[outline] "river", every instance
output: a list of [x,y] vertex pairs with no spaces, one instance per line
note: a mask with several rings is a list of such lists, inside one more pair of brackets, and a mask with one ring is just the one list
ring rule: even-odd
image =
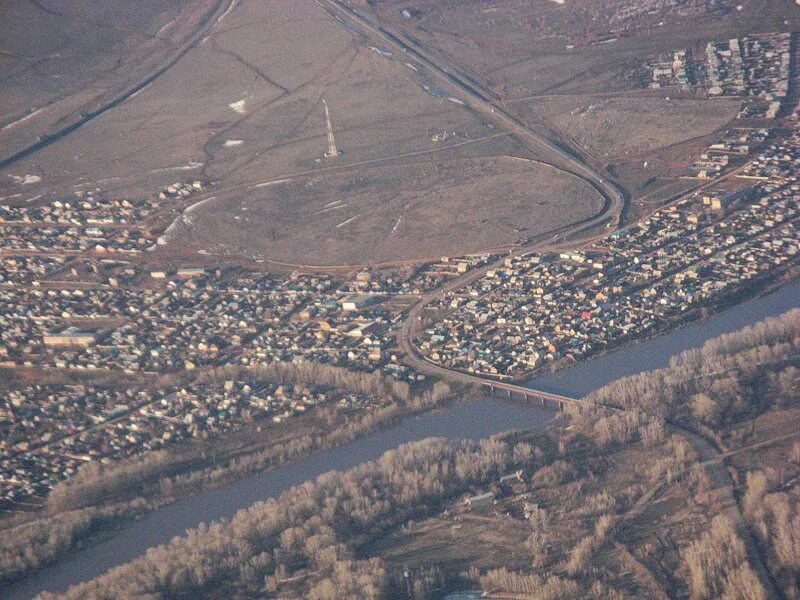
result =
[[539,375],[528,382],[529,386],[542,390],[574,397],[581,397],[614,380],[644,371],[667,367],[672,356],[686,350],[701,346],[705,341],[726,333],[733,332],[771,316],[777,316],[793,308],[800,307],[800,281],[794,281],[765,296],[757,297],[732,306],[703,320],[698,321],[660,336],[624,347],[619,350],[550,374]]
[[[318,453],[286,466],[252,476],[233,484],[179,500],[115,531],[109,539],[76,551],[66,560],[44,569],[35,575],[3,590],[2,597],[12,600],[27,599],[42,591],[62,591],[71,585],[98,576],[110,568],[139,556],[149,547],[166,542],[200,523],[231,516],[237,511],[328,471],[346,469],[375,458],[400,444],[433,436],[441,436],[453,439],[477,439],[514,428],[543,429],[552,418],[555,412],[490,398],[474,402],[455,403],[446,410],[404,419],[390,428],[379,431],[346,446]],[[619,377],[666,366],[671,356],[684,350],[701,345],[708,339],[800,306],[800,283],[794,282],[771,294],[735,305],[707,319],[556,373],[538,376],[529,382],[532,386],[579,397]]]

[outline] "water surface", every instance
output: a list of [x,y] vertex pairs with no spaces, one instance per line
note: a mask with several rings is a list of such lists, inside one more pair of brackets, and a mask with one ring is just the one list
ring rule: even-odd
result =
[[576,397],[581,397],[619,378],[667,366],[672,356],[689,349],[699,347],[708,340],[723,334],[733,332],[768,317],[780,315],[793,308],[800,307],[800,282],[793,282],[770,294],[743,302],[725,309],[708,318],[651,339],[636,343],[587,362],[580,363],[552,374],[542,374],[528,381],[526,385],[545,391]]
[[[71,585],[98,576],[114,566],[132,560],[152,546],[166,542],[203,522],[231,516],[237,511],[331,470],[344,470],[378,457],[384,452],[401,444],[434,436],[456,439],[478,439],[515,428],[543,429],[555,413],[549,410],[487,398],[476,402],[456,403],[444,411],[406,419],[387,429],[377,432],[343,447],[317,453],[290,465],[255,475],[227,486],[182,499],[152,513],[114,533],[112,538],[73,553],[69,558],[3,591],[2,597],[14,600],[27,599],[42,591],[62,591]],[[586,363],[579,364],[554,374],[541,375],[528,382],[531,386],[576,397],[584,395],[620,377],[667,366],[671,355],[699,346],[709,339],[800,306],[800,283],[796,282],[785,286],[771,294],[730,307],[705,320],[693,323],[667,334],[632,345]]]
[[544,429],[555,414],[554,410],[532,409],[522,404],[487,398],[479,401],[456,403],[444,410],[404,419],[397,424],[341,447],[317,453],[286,466],[252,476],[226,486],[181,499],[151,513],[113,533],[113,537],[75,552],[66,560],[44,569],[29,579],[23,580],[0,593],[0,597],[15,600],[29,598],[42,591],[58,592],[66,590],[70,585],[96,577],[112,567],[140,556],[147,548],[164,543],[201,523],[231,516],[240,510],[331,470],[344,470],[378,457],[386,451],[405,443],[436,436],[452,439],[478,439],[512,429]]

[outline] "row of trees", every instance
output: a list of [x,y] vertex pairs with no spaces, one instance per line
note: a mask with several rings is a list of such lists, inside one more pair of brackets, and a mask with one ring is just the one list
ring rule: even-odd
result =
[[689,580],[692,600],[765,600],[766,593],[758,577],[749,564],[745,546],[736,531],[735,525],[727,516],[719,515],[713,519],[708,531],[686,549],[685,561],[689,571]]
[[86,508],[36,520],[16,527],[0,531],[0,587],[26,573],[34,570],[50,562],[70,549],[76,541],[90,535],[93,531],[105,527],[123,517],[130,517],[147,509],[143,500],[138,500],[124,505],[111,508]]
[[205,486],[214,485],[300,458],[312,451],[330,448],[353,440],[405,415],[431,408],[452,397],[452,389],[440,381],[413,395],[408,384],[374,373],[357,373],[338,367],[302,362],[298,363],[272,363],[251,367],[225,366],[207,370],[198,375],[196,383],[220,384],[231,379],[240,379],[323,386],[348,393],[366,394],[391,400],[386,406],[372,411],[335,429],[331,433],[305,434],[280,445],[270,445],[210,467],[212,451],[201,445],[193,445],[179,449],[155,451],[112,464],[88,463],[70,480],[59,485],[49,494],[46,505],[50,514],[103,504],[109,501],[122,501],[135,497],[174,496],[197,491]]
[[451,387],[441,382],[413,391],[407,383],[383,376],[379,373],[356,373],[339,367],[302,363],[271,363],[249,367],[227,366],[209,369],[178,379],[165,379],[159,383],[166,386],[185,385],[192,382],[218,385],[233,378],[320,386],[345,392],[386,398],[386,405],[368,412],[328,432],[307,433],[282,442],[262,444],[247,452],[236,452],[229,458],[218,460],[214,447],[207,444],[183,445],[170,451],[155,451],[112,464],[88,463],[72,479],[57,486],[49,495],[45,504],[46,516],[0,532],[0,581],[26,575],[64,555],[80,541],[121,519],[146,511],[149,507],[181,495],[192,493],[298,459],[314,451],[342,445],[407,415],[435,407],[453,397]]
[[622,407],[635,412],[661,416],[668,420],[684,422],[716,431],[743,418],[753,416],[771,407],[766,403],[770,398],[785,405],[800,402],[800,370],[795,366],[800,348],[800,310],[792,310],[779,317],[769,319],[735,332],[708,341],[701,348],[689,350],[672,358],[669,367],[620,379],[591,394],[586,400],[596,403]]
[[758,535],[762,548],[766,549],[770,569],[775,575],[781,588],[786,591],[787,597],[794,598],[800,597],[800,489],[796,486],[788,491],[769,492],[777,482],[771,480],[764,471],[759,470],[748,473],[745,494],[743,500],[745,515]]
[[200,597],[259,597],[266,591],[301,585],[302,596],[319,600],[384,597],[389,591],[389,580],[380,559],[357,560],[354,552],[359,546],[412,518],[438,510],[446,500],[492,480],[511,469],[532,466],[513,462],[517,456],[532,461],[533,453],[494,438],[475,443],[453,443],[436,437],[390,450],[380,458],[343,473],[329,473],[237,514],[232,520],[192,529],[186,537],[149,550],[144,556],[97,579],[70,590],[64,598],[103,599],[138,596],[160,598]]

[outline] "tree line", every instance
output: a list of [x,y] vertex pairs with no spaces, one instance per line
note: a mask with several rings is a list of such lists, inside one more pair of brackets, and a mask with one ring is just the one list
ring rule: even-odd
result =
[[294,488],[279,497],[258,503],[227,521],[200,526],[168,544],[150,549],[144,556],[67,592],[63,598],[96,600],[136,596],[158,598],[221,597],[248,598],[290,589],[311,600],[365,599],[386,597],[390,580],[380,559],[357,559],[355,549],[412,518],[435,512],[447,501],[464,492],[493,480],[513,468],[528,468],[532,465],[515,463],[515,457],[533,461],[531,452],[521,451],[502,439],[493,438],[477,442],[450,442],[436,437],[388,451],[382,457],[343,473],[332,472]]
[[736,332],[723,335],[708,341],[701,347],[683,352],[672,358],[667,368],[646,372],[617,380],[592,393],[585,399],[589,402],[621,407],[636,413],[645,413],[709,432],[717,432],[722,428],[745,418],[750,418],[770,408],[767,399],[773,398],[784,406],[800,403],[800,355],[800,308],[774,318],[770,318]]
[[180,376],[168,376],[158,385],[171,386],[195,383],[220,384],[229,379],[240,379],[324,386],[344,392],[375,396],[392,400],[389,404],[366,413],[328,432],[303,434],[283,443],[271,443],[218,462],[208,444],[187,444],[175,449],[154,451],[111,464],[86,463],[73,478],[56,486],[48,496],[44,508],[47,515],[0,532],[0,582],[27,575],[63,556],[79,542],[123,519],[139,514],[173,498],[229,482],[255,472],[282,465],[317,451],[339,446],[387,425],[404,416],[432,408],[454,397],[454,392],[446,383],[438,382],[414,390],[406,383],[374,373],[355,373],[339,367],[309,363],[282,363],[276,362],[249,367],[227,366],[203,370],[191,379]]

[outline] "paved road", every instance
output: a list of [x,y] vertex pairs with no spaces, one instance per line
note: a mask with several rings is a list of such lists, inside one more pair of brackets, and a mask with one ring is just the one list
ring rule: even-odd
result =
[[[672,424],[672,429],[687,439],[698,453],[700,462],[709,476],[713,489],[723,508],[722,514],[726,514],[733,522],[738,534],[746,546],[750,564],[754,569],[764,587],[768,600],[776,600],[781,598],[770,573],[763,560],[756,542],[735,498],[733,481],[724,463],[724,455],[706,439],[695,433]],[[422,372],[449,380],[472,385],[486,385],[487,379],[466,373],[451,370],[429,362],[422,356],[411,341],[420,327],[420,319],[425,306],[435,298],[473,282],[483,276],[496,263],[492,263],[451,281],[446,285],[423,296],[417,304],[413,306],[397,335],[398,346],[406,354],[407,360],[413,367]],[[654,486],[652,493],[645,495],[637,504],[637,509],[634,513],[641,512],[655,494],[659,486]]]
[[[420,45],[407,37],[403,39],[384,29],[338,0],[315,0],[331,13],[350,22],[394,49],[412,56],[436,78],[456,92],[457,96],[474,109],[511,132],[533,149],[545,149],[567,163],[573,173],[588,182],[600,192],[606,200],[604,211],[596,217],[573,226],[568,234],[575,234],[595,226],[613,217],[617,226],[624,204],[624,196],[613,183],[571,154],[530,129],[491,101],[452,69],[436,63]],[[781,598],[762,559],[757,545],[735,499],[732,480],[724,464],[723,454],[704,438],[688,430],[673,428],[690,442],[697,452],[724,507],[724,511],[732,520],[747,549],[751,564],[759,577],[770,600]],[[487,380],[470,374],[451,370],[425,360],[411,341],[420,329],[424,309],[432,301],[478,280],[500,261],[495,261],[452,280],[443,286],[424,295],[410,310],[397,335],[398,345],[415,368],[423,372],[467,384],[485,385]],[[550,235],[534,238],[514,254],[519,254],[535,250],[547,250]]]
[[478,89],[474,83],[462,75],[453,67],[434,57],[416,41],[387,30],[339,0],[315,0],[318,4],[338,19],[374,38],[391,48],[410,57],[469,107],[513,134],[532,150],[544,150],[556,157],[566,166],[566,170],[581,178],[597,190],[607,200],[603,211],[595,217],[592,226],[611,220],[617,225],[625,203],[625,197],[619,188],[602,174],[583,162],[570,151],[556,144],[530,128]]
[[[352,28],[360,30],[366,35],[378,39],[384,44],[398,52],[409,56],[468,106],[511,133],[533,150],[546,151],[567,166],[564,170],[583,180],[597,190],[605,200],[603,210],[596,215],[558,231],[538,236],[530,240],[512,254],[517,255],[532,251],[545,251],[553,240],[553,233],[560,237],[573,236],[609,221],[617,226],[625,201],[624,196],[614,183],[566,150],[531,129],[491,100],[451,66],[440,64],[417,42],[408,38],[401,39],[399,35],[387,30],[339,0],[315,0],[318,4],[337,19]],[[469,374],[452,371],[426,361],[412,344],[411,339],[418,333],[425,306],[438,297],[442,297],[449,291],[461,288],[480,279],[487,271],[496,266],[496,261],[454,279],[442,287],[422,296],[411,309],[397,336],[398,345],[418,370],[429,374],[443,376],[463,383],[484,385],[486,380]]]
[[143,79],[124,90],[102,105],[97,108],[80,115],[71,123],[50,134],[44,136],[36,142],[5,158],[0,158],[0,170],[5,168],[60,140],[106,112],[118,106],[149,85],[165,73],[182,59],[219,21],[230,9],[235,0],[219,0],[206,13],[201,20],[196,29],[188,39],[167,62]]

